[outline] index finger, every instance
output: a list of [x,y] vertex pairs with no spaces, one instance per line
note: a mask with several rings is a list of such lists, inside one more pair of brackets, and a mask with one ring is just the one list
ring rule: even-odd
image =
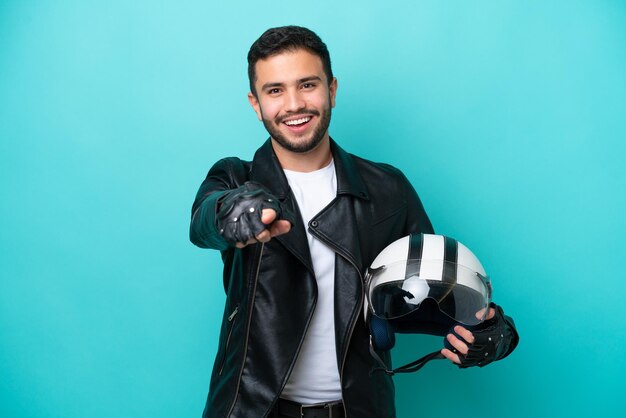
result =
[[272,237],[284,234],[290,231],[291,227],[291,223],[289,221],[285,220],[278,220],[273,223],[270,227],[270,232]]

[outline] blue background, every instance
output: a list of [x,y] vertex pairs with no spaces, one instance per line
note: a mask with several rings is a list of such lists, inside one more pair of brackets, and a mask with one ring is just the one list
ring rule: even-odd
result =
[[[271,2],[133,1],[0,1],[0,417],[198,417],[204,405],[224,301],[218,252],[197,249],[188,242],[188,221],[193,197],[208,168],[219,158],[235,154],[248,159],[267,136],[247,103],[246,54],[251,43],[268,27],[289,24],[308,25],[328,43],[340,87],[330,132],[345,149],[370,159],[392,163],[404,171],[418,191],[438,232],[458,238],[479,256],[494,281],[495,298],[515,319],[522,337],[520,346],[508,359],[483,369],[460,370],[446,362],[431,363],[418,374],[396,377],[399,417],[481,417],[622,416],[623,378],[625,373],[624,272],[626,94],[626,4],[618,0],[560,1]],[[441,341],[435,337],[403,336],[394,350],[397,365],[440,347]]]

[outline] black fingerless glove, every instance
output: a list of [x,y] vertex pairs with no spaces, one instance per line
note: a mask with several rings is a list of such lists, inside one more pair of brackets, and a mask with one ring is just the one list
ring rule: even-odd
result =
[[229,244],[234,245],[239,242],[246,243],[249,239],[253,238],[267,228],[268,226],[261,221],[262,209],[273,209],[277,214],[276,220],[283,219],[284,214],[279,201],[259,184],[252,182],[246,182],[241,186],[226,193],[218,200],[218,209],[216,215],[216,225],[219,232]]
[[519,338],[512,319],[504,314],[501,307],[492,303],[491,306],[495,309],[495,313],[494,317],[479,324],[474,326],[464,326],[474,335],[474,343],[470,344],[455,332],[454,327],[448,332],[453,334],[468,345],[468,352],[465,356],[460,353],[444,338],[444,343],[447,348],[458,354],[461,364],[457,367],[464,368],[475,366],[483,367],[488,364],[496,360],[502,359],[512,352],[518,344]]

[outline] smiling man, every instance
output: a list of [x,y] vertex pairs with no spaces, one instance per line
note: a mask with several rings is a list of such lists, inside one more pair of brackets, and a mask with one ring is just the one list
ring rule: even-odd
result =
[[[327,79],[330,75],[325,75],[321,59],[316,55],[303,49],[299,49],[257,61],[255,68],[255,84],[248,96],[250,103],[272,137],[281,148],[292,153],[304,153],[314,149],[323,142],[327,143],[331,112],[331,107],[334,107],[337,84],[336,78]],[[259,88],[255,87],[258,82]]]
[[[227,298],[204,417],[299,417],[395,418],[394,385],[388,373],[370,373],[380,365],[371,353],[369,331],[362,314],[364,297],[363,280],[366,268],[386,245],[412,233],[433,233],[433,228],[414,189],[401,172],[390,165],[371,162],[348,153],[329,137],[328,130],[338,88],[326,46],[316,34],[306,28],[291,26],[268,29],[252,46],[248,55],[250,90],[247,99],[270,136],[249,162],[232,156],[218,161],[210,170],[198,192],[192,210],[190,238],[198,247],[220,249],[224,263],[223,282]],[[450,342],[460,353],[444,352],[456,364],[468,346],[451,335]],[[379,351],[376,356],[389,364],[389,351]],[[460,333],[469,342],[472,333]]]
[[321,58],[313,52],[305,49],[294,49],[258,60],[253,68],[251,77],[254,82],[248,95],[248,100],[269,133],[273,142],[273,148],[283,168],[298,171],[310,171],[321,168],[330,162],[331,156],[328,130],[331,114],[331,108],[335,106],[335,99],[337,88],[337,81],[329,70],[326,74]]

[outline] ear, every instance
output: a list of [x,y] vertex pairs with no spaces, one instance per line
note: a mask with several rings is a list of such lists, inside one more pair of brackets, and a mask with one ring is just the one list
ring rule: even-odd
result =
[[254,110],[257,115],[259,121],[262,121],[262,113],[260,108],[260,104],[256,96],[251,92],[249,92],[248,95],[248,100],[250,104]]
[[338,86],[338,83],[336,77],[333,77],[333,79],[330,84],[329,87],[329,94],[331,103],[331,107],[334,108],[336,103],[335,99]]

